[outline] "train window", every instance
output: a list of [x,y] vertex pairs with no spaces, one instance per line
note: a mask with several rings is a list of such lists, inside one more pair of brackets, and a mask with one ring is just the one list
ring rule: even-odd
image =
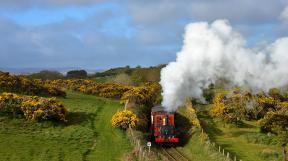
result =
[[169,123],[169,117],[167,116],[166,115],[163,119],[163,126],[170,124]]
[[162,117],[161,116],[157,116],[156,119],[157,119],[156,122],[157,125],[161,125],[162,123],[161,124],[162,120]]

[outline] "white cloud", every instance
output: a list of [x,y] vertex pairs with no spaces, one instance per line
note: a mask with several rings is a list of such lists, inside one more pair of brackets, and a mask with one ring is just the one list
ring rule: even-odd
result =
[[[253,23],[261,23],[265,22],[277,21],[276,17],[279,15],[279,12],[286,3],[282,0],[277,0],[273,1],[269,0],[253,0],[255,1],[247,0],[220,0],[177,0],[172,3],[168,0],[146,1],[128,0],[127,6],[130,13],[134,21],[144,23],[149,25],[154,24],[168,22],[177,22],[177,20],[182,19],[190,21],[213,21],[216,19],[227,19],[234,23],[236,22]],[[261,4],[261,7],[258,5]]]
[[284,12],[282,12],[280,17],[283,22],[283,23],[287,23],[288,25],[288,6],[282,11]]

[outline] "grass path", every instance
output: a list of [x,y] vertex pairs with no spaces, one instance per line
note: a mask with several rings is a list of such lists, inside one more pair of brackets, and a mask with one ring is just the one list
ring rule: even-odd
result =
[[117,101],[76,93],[68,92],[67,98],[63,99],[60,99],[70,111],[68,125],[55,125],[50,122],[36,123],[27,121],[23,119],[15,119],[4,116],[0,116],[0,161],[83,161],[107,161],[120,160],[125,153],[132,149],[124,132],[118,129],[114,129],[111,127],[110,120],[112,116],[121,106]]

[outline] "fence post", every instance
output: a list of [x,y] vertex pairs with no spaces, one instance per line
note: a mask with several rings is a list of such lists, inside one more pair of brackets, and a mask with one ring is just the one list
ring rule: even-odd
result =
[[142,160],[142,153],[141,155],[142,151],[141,147],[139,147],[139,156],[140,160],[139,158],[140,161]]
[[221,150],[221,147],[219,146],[218,151],[220,154]]
[[223,156],[225,156],[225,151],[223,147]]
[[237,161],[236,156],[234,156],[234,161]]
[[140,141],[138,139],[137,146],[141,148],[140,145]]
[[145,151],[143,149],[143,159],[146,160],[145,155]]
[[229,154],[230,155],[228,151],[227,156],[227,158],[229,158]]

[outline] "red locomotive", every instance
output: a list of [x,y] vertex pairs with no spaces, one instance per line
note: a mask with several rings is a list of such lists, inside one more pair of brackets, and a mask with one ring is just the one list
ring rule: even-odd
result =
[[156,143],[177,143],[179,142],[179,138],[176,137],[176,133],[174,121],[174,113],[168,112],[165,111],[163,106],[156,106],[151,109],[151,129],[153,133],[154,138]]

